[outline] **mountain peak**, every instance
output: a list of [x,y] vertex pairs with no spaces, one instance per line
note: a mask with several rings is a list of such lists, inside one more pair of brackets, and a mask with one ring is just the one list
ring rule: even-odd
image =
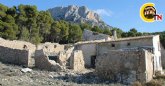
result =
[[103,22],[98,14],[91,10],[90,10],[85,6],[78,6],[74,5],[70,5],[66,7],[55,7],[51,9],[48,10],[51,14],[53,18],[55,18],[57,20],[63,20],[70,21],[76,23],[87,23],[92,25],[93,26],[99,26],[100,28],[104,28],[106,27],[111,28]]

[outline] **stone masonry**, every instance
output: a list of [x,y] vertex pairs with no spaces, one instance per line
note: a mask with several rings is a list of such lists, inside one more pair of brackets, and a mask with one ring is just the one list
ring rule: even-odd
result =
[[153,75],[153,57],[152,53],[149,52],[145,50],[135,50],[127,51],[111,50],[113,51],[109,51],[109,53],[105,53],[101,55],[97,56],[96,61],[96,74],[100,77],[106,79],[111,80],[115,82],[121,82],[119,83],[129,84],[135,81],[139,81],[143,83],[143,82],[147,82],[151,80]]
[[3,40],[5,39],[0,38],[0,60],[5,63],[9,63],[18,65],[22,65],[28,67],[32,66],[34,64],[31,57],[33,56],[36,48],[35,45],[32,44],[28,42],[20,41],[12,40],[14,41],[7,40]]
[[85,69],[84,64],[83,54],[81,50],[75,50],[72,54],[72,55],[70,59],[70,68],[74,70],[75,71],[81,71]]
[[58,63],[53,60],[49,60],[48,56],[45,54],[43,50],[36,50],[35,55],[35,67],[36,67],[40,69],[52,71],[61,71],[62,69],[62,67],[58,64],[60,63]]
[[30,55],[29,57],[30,53],[29,50],[24,50],[14,49],[6,47],[0,46],[0,61],[5,62],[3,63],[8,63],[12,64],[21,65],[28,67],[29,65],[29,59]]
[[37,50],[39,50],[43,49],[45,53],[49,54],[50,55],[57,54],[61,51],[64,51],[64,45],[61,45],[57,43],[53,43],[47,42],[46,43],[37,45]]

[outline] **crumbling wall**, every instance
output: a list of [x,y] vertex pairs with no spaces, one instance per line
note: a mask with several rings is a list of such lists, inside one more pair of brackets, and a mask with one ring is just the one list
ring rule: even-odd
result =
[[96,56],[96,47],[97,43],[87,43],[85,44],[79,44],[75,45],[75,50],[82,50],[85,64],[85,67],[91,67],[91,58],[92,56]]
[[160,40],[159,35],[157,35],[153,37],[153,41],[154,53],[154,67],[155,65],[154,70],[157,71],[163,72],[162,69],[161,55],[161,51]]
[[44,53],[44,50],[36,50],[35,55],[35,67],[39,68],[40,69],[52,71],[61,71],[63,68],[57,63],[53,60],[49,60],[48,56]]
[[154,54],[154,71],[160,71],[162,72],[161,56],[161,55],[160,51],[161,53],[160,42],[159,35],[155,35],[151,36],[144,36],[140,37],[124,38],[113,41],[108,41],[100,43],[98,43],[98,45],[97,50],[101,51],[96,54],[102,53],[106,53],[110,50],[115,50],[122,49],[120,50],[128,49],[132,49],[141,47],[147,49]]
[[110,36],[108,35],[103,34],[95,32],[93,32],[89,30],[87,30],[85,29],[83,33],[83,40],[86,41],[99,40],[103,40],[108,41],[106,40],[111,40]]
[[74,70],[75,71],[83,71],[81,70],[85,69],[84,64],[83,54],[81,50],[75,50],[72,54],[72,56],[70,58],[70,68]]
[[26,49],[27,50],[32,50],[30,51],[34,53],[36,49],[36,46],[33,44],[29,42],[22,41],[16,40],[10,41],[12,40],[6,40],[1,38],[0,41],[0,46],[2,46],[14,49],[18,49],[22,50]]
[[30,60],[33,58],[31,58],[34,54],[36,48],[35,45],[32,44],[28,42],[22,41],[12,40],[14,41],[7,40],[0,38],[0,59],[1,61],[6,63],[6,62],[8,63],[22,65],[27,66],[28,66],[28,67],[33,65],[31,64],[35,64]]
[[154,67],[154,55],[146,51],[145,52],[145,62],[146,66],[145,64],[146,68],[146,82],[148,82],[152,79],[154,74],[155,74],[154,69],[153,65]]
[[0,46],[0,61],[5,62],[3,63],[8,63],[12,64],[21,65],[28,67],[29,65],[29,61],[30,55],[29,50],[24,50],[14,49],[2,46]]
[[68,61],[71,56],[72,53],[74,49],[74,47],[71,47],[67,49],[68,50],[62,51],[60,52],[58,56],[59,58],[58,57],[60,65],[66,66],[70,66],[69,65]]
[[57,43],[53,43],[47,42],[43,44],[39,44],[37,47],[37,50],[39,50],[43,49],[45,53],[49,54],[49,55],[53,54],[58,53],[61,51],[64,51],[64,45],[61,45]]
[[[135,81],[146,82],[151,80],[152,79],[153,71],[153,67],[152,63],[150,63],[153,58],[151,54],[150,56],[151,53],[148,52],[143,50],[127,51],[121,51],[118,50],[114,51],[110,51],[107,53],[103,53],[98,55],[96,59],[96,74],[100,77],[106,79],[111,80],[115,82],[121,82],[119,83],[129,84]],[[148,67],[151,69],[146,69]],[[147,60],[147,65],[146,63]]]

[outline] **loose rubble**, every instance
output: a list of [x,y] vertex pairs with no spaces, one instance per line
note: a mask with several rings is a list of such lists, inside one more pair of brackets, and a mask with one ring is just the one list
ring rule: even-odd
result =
[[81,86],[100,86],[100,85],[107,86],[122,86],[124,85],[114,83],[116,84],[115,85],[109,81],[105,81],[98,78],[93,72],[95,70],[86,70],[83,72],[76,72],[71,70],[61,71],[63,72],[58,72],[42,71],[37,69],[33,69],[31,70],[33,71],[24,73],[21,71],[22,67],[13,65],[4,64],[0,62],[0,86],[58,86]]

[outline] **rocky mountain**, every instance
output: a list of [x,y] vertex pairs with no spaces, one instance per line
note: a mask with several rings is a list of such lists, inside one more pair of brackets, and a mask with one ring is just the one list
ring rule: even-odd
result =
[[71,5],[67,7],[58,7],[52,8],[48,10],[51,14],[53,18],[55,18],[57,20],[63,20],[70,21],[76,23],[87,23],[92,25],[93,26],[99,26],[101,28],[110,28],[108,29],[112,28],[112,27],[104,23],[104,22],[100,17],[98,14],[93,11],[89,10],[86,6],[82,6],[80,7],[73,5]]

